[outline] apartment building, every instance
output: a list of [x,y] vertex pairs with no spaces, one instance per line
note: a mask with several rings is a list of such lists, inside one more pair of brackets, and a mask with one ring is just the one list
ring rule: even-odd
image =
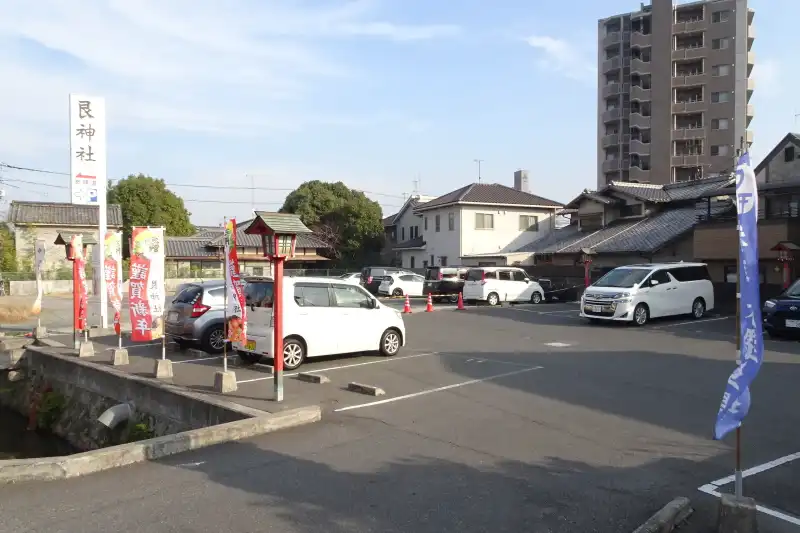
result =
[[755,81],[750,77],[754,64],[752,46],[755,36],[752,23],[755,12],[747,7],[747,0],[712,0],[678,3],[673,0],[652,0],[650,5],[642,4],[640,10],[601,19],[598,24],[598,141],[597,188],[601,189],[613,181],[631,181],[664,184],[694,180],[732,170],[736,149],[753,142],[752,132],[748,130],[754,111],[750,103]]

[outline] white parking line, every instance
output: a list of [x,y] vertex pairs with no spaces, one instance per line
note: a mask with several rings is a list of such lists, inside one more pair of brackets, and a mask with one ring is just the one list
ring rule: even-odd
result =
[[212,360],[217,359],[221,359],[224,357],[221,355],[217,356],[211,356],[192,359],[179,361],[173,361],[173,364],[191,363],[201,361]]
[[[745,478],[760,473],[764,472],[800,458],[800,452],[787,455],[766,463],[752,467],[742,472],[742,477]],[[698,488],[699,491],[716,497],[721,497],[720,487],[735,482],[735,475],[730,475],[725,477],[704,485]],[[757,510],[766,514],[800,527],[800,518],[785,513],[762,505],[757,505]]]
[[731,319],[735,317],[726,316],[724,317],[709,318],[707,319],[693,320],[669,324],[661,326],[652,327],[649,329],[664,329],[672,327],[710,322]]
[[[330,367],[310,370],[304,370],[304,372],[311,373],[316,373],[327,372],[350,368],[385,363],[389,363],[395,361],[439,354],[437,352],[425,352],[427,353],[413,354],[405,356],[385,358],[385,359]],[[237,384],[256,382],[259,381],[273,379],[272,375],[264,377],[242,380],[238,380]],[[289,377],[296,376],[299,372],[285,373],[283,377]]]
[[532,313],[542,315],[546,315],[564,313],[570,313],[578,315],[578,310],[574,309],[565,310],[547,311],[538,311],[534,309],[519,307],[513,307],[512,309],[520,311]]
[[467,381],[417,392],[383,400],[376,401],[335,409],[334,412],[341,412],[390,403],[422,396],[482,382],[488,381],[532,371],[542,369],[540,365],[519,370],[491,376],[484,378],[475,379]]

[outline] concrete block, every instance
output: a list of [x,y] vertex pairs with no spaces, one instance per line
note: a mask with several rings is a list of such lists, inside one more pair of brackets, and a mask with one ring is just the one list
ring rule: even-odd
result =
[[634,531],[634,533],[668,533],[672,531],[689,517],[693,511],[688,498],[682,497],[678,497],[667,504],[643,524]]
[[4,337],[0,343],[0,352],[2,351],[25,348],[27,346],[33,343],[34,339],[27,337]]
[[80,358],[92,357],[95,355],[94,352],[93,343],[90,341],[80,341],[79,345],[78,356]]
[[11,349],[0,352],[0,368],[15,368],[19,364],[22,359],[24,355],[25,351],[24,349]]
[[154,376],[159,379],[171,379],[173,376],[173,368],[172,361],[168,359],[156,359],[154,367]]
[[231,371],[217,371],[214,375],[214,391],[223,394],[237,391],[237,382],[235,372]]
[[757,524],[757,509],[755,499],[746,497],[738,498],[734,495],[730,494],[724,494],[720,497],[717,530],[718,533],[757,533],[758,529]]
[[373,396],[382,396],[386,394],[384,390],[380,388],[374,386],[352,382],[347,385],[347,390],[358,393]]
[[129,365],[129,355],[127,349],[123,348],[116,348],[112,350],[112,355],[111,364],[114,366]]
[[309,373],[300,373],[296,375],[296,379],[303,382],[319,384],[329,383],[330,379],[325,375]]
[[186,355],[187,355],[193,358],[201,358],[208,357],[210,354],[202,350],[194,348],[189,348],[191,349],[186,350]]
[[48,336],[48,334],[47,330],[45,326],[37,326],[39,327],[35,327],[33,333],[34,339],[40,339],[44,338]]

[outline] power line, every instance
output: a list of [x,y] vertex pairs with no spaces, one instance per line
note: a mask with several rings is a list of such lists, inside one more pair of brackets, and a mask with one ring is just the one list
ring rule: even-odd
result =
[[[276,192],[290,192],[296,189],[288,188],[283,188],[235,186],[203,185],[196,184],[174,183],[165,182],[165,185],[172,187],[178,187],[221,190],[256,190]],[[69,176],[69,173],[11,165],[4,163],[0,163],[0,167],[22,171],[55,175]],[[396,195],[355,189],[361,193],[393,198],[402,198],[402,195]],[[112,177],[111,181],[120,181],[120,179],[113,179]],[[53,186],[55,185],[41,184],[47,186]]]

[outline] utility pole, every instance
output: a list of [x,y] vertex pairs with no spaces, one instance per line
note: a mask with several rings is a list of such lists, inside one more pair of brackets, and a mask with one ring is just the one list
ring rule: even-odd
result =
[[474,161],[477,165],[478,177],[478,183],[481,183],[481,163],[484,161],[481,159],[474,159]]

